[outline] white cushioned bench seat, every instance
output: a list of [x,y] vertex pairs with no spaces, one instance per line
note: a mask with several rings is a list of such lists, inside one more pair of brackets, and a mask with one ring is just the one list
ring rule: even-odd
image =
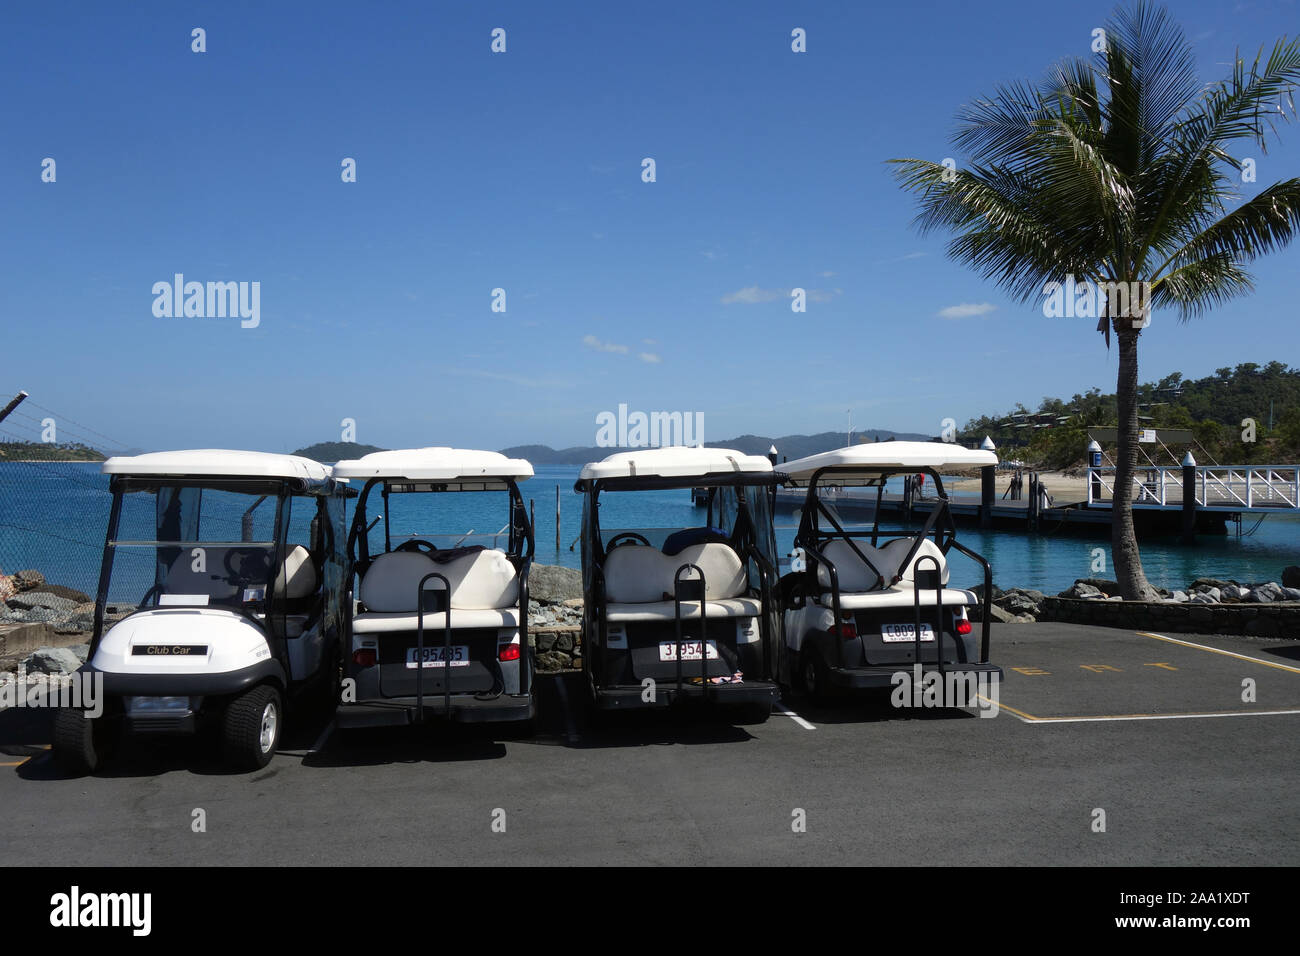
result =
[[[667,601],[636,603],[611,603],[606,606],[606,621],[613,622],[662,621],[675,621],[675,601]],[[758,616],[761,612],[761,601],[756,598],[740,597],[706,601],[707,620]],[[700,616],[699,601],[682,601],[682,620],[699,620]]]
[[[705,542],[683,548],[677,555],[667,556],[654,547],[642,545],[622,545],[611,550],[605,558],[603,570],[607,600],[612,604],[643,604],[658,603],[674,593],[674,577],[683,564],[693,564],[702,570],[705,580],[705,598],[712,601],[733,598],[744,593],[747,587],[745,566],[736,552],[727,544],[719,542]],[[683,581],[699,579],[693,570],[683,573]]]
[[[357,634],[398,632],[403,631],[415,632],[418,627],[418,614],[411,612],[365,612],[355,616],[353,620],[353,632]],[[460,609],[452,608],[452,629],[487,628],[514,628],[519,626],[519,613],[517,609]],[[424,623],[426,637],[433,632],[441,633],[445,625],[445,612],[425,612]]]
[[[915,590],[911,585],[900,584],[895,587],[881,591],[861,592],[840,592],[840,610],[850,610],[888,608],[913,608]],[[942,590],[942,602],[945,606],[977,604],[979,600],[973,592],[948,588]],[[934,589],[922,588],[920,601],[922,608],[934,606]],[[832,608],[832,595],[828,592],[819,597],[818,602],[822,607]]]
[[[451,590],[450,603],[453,610],[496,610],[518,607],[519,589],[517,573],[504,553],[496,548],[467,553],[441,565],[422,553],[395,551],[375,556],[359,586],[358,597],[369,612],[414,614],[418,607],[419,582],[427,573],[436,572],[447,578]],[[429,591],[443,590],[442,581],[432,579],[424,586]]]

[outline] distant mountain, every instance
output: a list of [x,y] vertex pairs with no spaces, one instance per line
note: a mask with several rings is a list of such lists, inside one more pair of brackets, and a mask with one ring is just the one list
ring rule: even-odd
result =
[[[775,438],[765,436],[745,435],[733,439],[715,442],[705,442],[705,446],[731,448],[747,454],[765,455],[774,444],[782,458],[791,460],[843,447],[847,437],[844,431],[818,433],[814,435],[792,435]],[[545,445],[526,445],[502,449],[502,453],[510,457],[524,458],[535,465],[580,465],[599,460],[623,449],[608,447],[571,447],[557,450]],[[886,429],[865,429],[854,433],[855,445],[862,440],[931,440],[936,437],[917,433],[901,433]]]
[[0,460],[19,461],[104,461],[106,456],[99,451],[80,443],[59,444],[39,442],[0,442]]
[[376,446],[351,442],[320,442],[292,452],[293,455],[305,457],[323,463],[333,463],[338,461],[358,458],[370,453],[387,450]]

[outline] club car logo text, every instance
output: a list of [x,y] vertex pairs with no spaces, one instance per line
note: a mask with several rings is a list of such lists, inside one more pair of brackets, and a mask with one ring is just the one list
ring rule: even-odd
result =
[[150,935],[152,901],[150,893],[84,893],[74,884],[67,893],[57,893],[51,896],[50,926],[58,928],[74,928],[129,927],[135,937]]
[[160,281],[153,284],[152,293],[155,297],[152,309],[155,318],[215,318],[238,317],[242,328],[257,328],[260,324],[260,281],[201,282],[185,280],[183,274],[175,274],[172,282]]
[[703,413],[657,411],[648,413],[639,411],[628,412],[628,405],[620,403],[617,412],[603,411],[596,415],[596,444],[600,447],[618,447],[633,448],[683,446],[703,446]]
[[173,656],[204,655],[208,653],[208,645],[137,645],[132,648],[132,656]]
[[97,718],[103,714],[103,692],[104,676],[102,672],[76,672],[62,679],[50,678],[38,681],[29,679],[24,667],[20,665],[13,681],[0,684],[0,711],[10,707],[21,708],[66,708],[84,710],[88,718]]

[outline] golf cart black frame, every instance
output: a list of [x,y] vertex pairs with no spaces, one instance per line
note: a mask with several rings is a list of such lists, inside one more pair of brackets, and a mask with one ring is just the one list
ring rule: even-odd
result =
[[[508,477],[418,480],[380,475],[367,480],[359,494],[348,537],[347,553],[351,562],[348,587],[346,642],[350,652],[352,644],[353,582],[356,574],[364,576],[372,561],[368,534],[378,519],[366,524],[366,505],[377,486],[383,500],[384,547],[383,554],[393,551],[388,498],[393,494],[494,492],[507,491],[509,499],[507,558],[515,568],[519,583],[520,685],[518,694],[484,697],[474,692],[451,692],[450,674],[445,675],[442,693],[432,696],[424,694],[424,667],[416,667],[416,694],[408,696],[366,698],[340,705],[338,715],[347,726],[421,724],[428,717],[443,717],[462,722],[527,721],[535,717],[534,662],[528,634],[529,578],[535,551],[534,531],[516,479]],[[423,660],[426,616],[443,615],[443,660],[449,659],[452,636],[449,580],[439,572],[424,574],[417,586],[417,660]],[[434,580],[441,581],[442,589],[429,592],[425,584]]]
[[[350,572],[342,531],[346,526],[347,487],[331,478],[315,481],[282,477],[113,475],[109,485],[112,497],[96,594],[93,629],[83,673],[102,673],[105,694],[111,697],[156,696],[228,697],[265,682],[274,685],[283,693],[322,674],[332,665],[336,671],[342,660],[345,615],[343,582]],[[322,562],[337,561],[341,574],[340,586],[332,592],[336,608],[334,633],[325,633],[325,648],[333,647],[334,663],[327,660],[319,674],[308,675],[301,681],[293,681],[284,624],[287,604],[275,591],[277,573],[269,574],[263,600],[237,608],[222,607],[252,625],[265,639],[272,655],[265,660],[238,670],[208,674],[135,674],[101,671],[91,663],[105,635],[104,622],[122,512],[125,495],[137,493],[156,493],[165,488],[226,491],[259,496],[252,508],[267,498],[276,499],[271,569],[282,567],[287,553],[288,523],[285,519],[285,504],[298,497],[317,500],[316,520],[322,535]],[[132,613],[118,621],[160,610],[161,604],[143,605],[158,588],[155,584]],[[335,498],[344,503],[337,529],[322,501]],[[323,575],[321,599],[308,618],[307,627],[327,613]],[[192,729],[194,714],[188,714],[175,729]],[[144,725],[164,729],[165,721],[151,721]],[[203,547],[204,541],[196,541],[183,544]],[[169,605],[181,611],[185,605]]]
[[[990,604],[992,588],[992,567],[985,558],[956,539],[956,527],[940,474],[932,467],[865,469],[859,465],[830,465],[817,470],[807,480],[807,494],[793,545],[808,558],[807,569],[798,576],[790,593],[783,595],[786,609],[803,607],[807,597],[801,583],[816,580],[818,566],[825,567],[830,582],[833,622],[842,621],[839,576],[834,564],[821,550],[826,541],[843,540],[878,578],[874,590],[884,591],[902,579],[896,572],[888,581],[853,540],[869,538],[873,549],[879,541],[883,494],[888,477],[926,475],[934,482],[935,503],[897,568],[904,569],[912,562],[923,541],[930,537],[945,557],[952,548],[976,561],[984,571],[984,584],[980,600],[980,660],[946,668],[943,659],[942,642],[945,607],[942,600],[943,584],[940,563],[931,555],[922,555],[913,570],[914,663],[921,663],[925,670],[936,670],[942,678],[949,671],[1001,674],[1001,669],[990,662]],[[850,486],[876,487],[876,499],[871,530],[851,531],[845,529],[818,494],[819,488]],[[858,678],[846,668],[843,641],[835,641],[837,661],[830,664],[832,683],[851,688],[888,686],[888,679],[876,675]],[[931,664],[921,662],[922,612],[921,593],[933,589],[936,662]],[[819,519],[827,520],[834,530],[824,530]],[[789,652],[783,640],[781,652],[783,662]],[[872,477],[863,480],[863,471],[870,471]],[[794,667],[788,666],[781,673],[791,673]]]
[[[599,525],[599,499],[600,493],[681,489],[707,490],[707,526],[712,524],[718,489],[737,488],[737,508],[747,509],[741,489],[752,487],[768,489],[769,517],[776,489],[786,478],[777,472],[719,472],[686,476],[626,476],[577,480],[574,491],[590,497],[584,502],[583,537],[584,565],[589,555],[592,564],[590,577],[584,567],[584,617],[595,616],[598,638],[582,655],[585,679],[597,708],[604,710],[667,707],[686,699],[711,704],[775,704],[781,691],[774,677],[781,636],[778,606],[779,576],[776,566],[763,554],[754,537],[759,531],[749,515],[750,536],[742,557],[757,567],[761,608],[759,623],[763,668],[761,679],[739,684],[711,684],[708,677],[706,584],[703,571],[692,563],[683,563],[674,574],[674,622],[676,670],[673,686],[656,690],[651,701],[645,701],[641,684],[605,684],[596,677],[603,670],[608,649],[607,599],[604,577],[605,549]],[[682,665],[682,602],[700,602],[700,684],[685,682],[694,677]],[[698,576],[693,579],[682,578],[690,570]],[[584,623],[584,642],[588,630]]]

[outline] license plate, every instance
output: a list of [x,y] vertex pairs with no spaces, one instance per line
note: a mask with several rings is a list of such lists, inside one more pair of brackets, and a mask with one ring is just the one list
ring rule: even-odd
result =
[[445,648],[441,646],[423,648],[423,656],[416,660],[420,652],[420,648],[408,648],[406,654],[406,667],[413,670],[418,666],[430,668],[469,666],[470,662],[468,645],[454,645],[449,648]]
[[[701,643],[697,641],[682,641],[681,646],[681,661],[699,661],[701,657]],[[677,643],[672,641],[659,643],[659,656],[661,662],[673,662],[677,660],[676,653]],[[715,642],[709,641],[707,645],[707,659],[712,660],[718,659],[718,650]]]
[[[889,643],[914,642],[916,633],[914,624],[886,624],[881,626],[881,637],[884,642]],[[924,622],[921,626],[921,642],[933,642],[935,638],[932,626]]]

